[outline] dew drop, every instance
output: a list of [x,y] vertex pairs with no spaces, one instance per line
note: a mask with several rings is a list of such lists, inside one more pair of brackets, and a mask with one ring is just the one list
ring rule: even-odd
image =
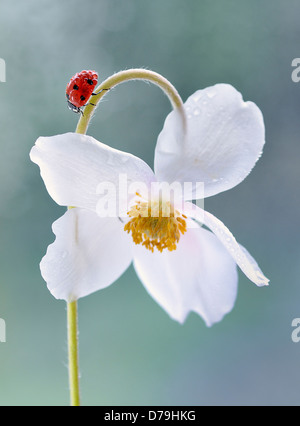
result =
[[126,163],[128,162],[129,158],[126,156],[121,156],[120,159],[121,163],[125,164]]
[[116,164],[115,160],[114,162],[114,157],[111,155],[109,155],[107,159],[106,163],[111,166],[115,166]]
[[194,102],[197,102],[202,98],[203,94],[203,93],[199,91],[199,92],[196,93],[192,98]]
[[209,98],[212,98],[216,96],[216,94],[215,90],[211,89],[209,90],[207,90],[206,93]]

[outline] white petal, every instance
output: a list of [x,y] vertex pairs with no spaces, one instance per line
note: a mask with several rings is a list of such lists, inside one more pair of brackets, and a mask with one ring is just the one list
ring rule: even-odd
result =
[[119,219],[111,218],[100,218],[94,213],[86,210],[76,208],[68,211],[59,219],[53,223],[53,231],[57,238],[48,248],[47,253],[40,263],[42,275],[46,282],[50,291],[55,298],[71,302],[108,286],[118,279],[131,263],[132,259],[132,243],[127,233],[123,231],[124,226]]
[[114,186],[117,196],[119,191],[120,181],[120,175],[125,175],[129,186],[132,182],[142,182],[147,188],[154,179],[154,173],[144,161],[130,154],[108,147],[89,136],[73,133],[69,133],[50,137],[40,137],[31,151],[30,156],[31,160],[39,165],[44,182],[51,197],[60,205],[82,207],[96,212],[100,197],[99,192],[99,186],[106,182]]
[[225,314],[231,311],[236,300],[238,279],[236,265],[231,257],[213,234],[199,227],[190,229],[181,238],[176,250],[172,252],[166,251],[161,253],[157,251],[153,253],[138,245],[134,250],[134,266],[139,277],[149,293],[167,312],[173,318],[182,324],[191,310],[202,316],[208,326],[222,320]]
[[261,154],[264,143],[265,133],[263,118],[262,114],[258,107],[252,102],[243,102],[242,95],[231,86],[226,84],[219,84],[215,86],[200,90],[190,96],[184,105],[187,117],[187,133],[184,139],[178,129],[178,116],[172,111],[167,118],[164,127],[158,138],[155,155],[155,170],[158,180],[170,182],[194,182],[194,188],[193,193],[187,194],[185,199],[195,199],[203,197],[200,185],[200,193],[196,194],[196,182],[204,183],[204,196],[208,197],[229,189],[240,183],[250,172]]
[[227,227],[218,219],[210,213],[201,209],[195,205],[190,203],[185,203],[184,212],[187,216],[194,218],[212,230],[231,255],[237,264],[247,277],[259,287],[266,286],[268,285],[269,281],[264,275],[257,263],[244,247],[240,245]]

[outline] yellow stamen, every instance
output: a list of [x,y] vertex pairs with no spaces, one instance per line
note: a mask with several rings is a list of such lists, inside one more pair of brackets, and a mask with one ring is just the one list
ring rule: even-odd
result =
[[155,247],[161,252],[165,249],[171,251],[176,250],[181,234],[185,233],[187,228],[185,220],[186,216],[181,214],[176,210],[175,210],[170,202],[155,201],[151,202],[142,201],[138,201],[127,214],[132,218],[125,226],[124,230],[132,234],[132,237],[135,244],[141,244],[147,249],[153,252]]

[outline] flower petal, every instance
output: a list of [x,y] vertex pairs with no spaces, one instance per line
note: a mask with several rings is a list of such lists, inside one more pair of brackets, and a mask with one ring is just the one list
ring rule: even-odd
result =
[[132,243],[129,236],[123,231],[124,225],[116,218],[100,218],[94,213],[87,210],[75,208],[67,211],[60,219],[53,223],[53,231],[57,238],[48,248],[47,252],[40,265],[42,275],[46,282],[50,291],[55,298],[71,302],[112,284],[125,271],[132,261]]
[[183,323],[191,310],[202,316],[208,327],[221,320],[225,314],[231,311],[236,300],[238,279],[235,262],[212,233],[199,227],[195,228],[189,228],[181,238],[176,250],[171,252],[165,251],[161,253],[157,251],[153,253],[138,245],[134,250],[134,265],[137,273],[143,284],[152,297],[162,306],[173,319]]
[[149,187],[150,183],[155,180],[153,172],[144,161],[130,154],[109,147],[89,136],[73,133],[69,133],[50,137],[40,137],[31,151],[30,156],[31,160],[39,165],[44,182],[51,197],[60,205],[82,207],[96,212],[100,197],[99,192],[99,186],[106,182],[113,185],[117,195],[120,185],[120,175],[125,176],[128,185],[133,182],[141,182]]
[[184,105],[187,117],[187,135],[182,139],[178,130],[178,118],[175,112],[171,112],[167,118],[163,129],[158,138],[155,155],[155,172],[159,181],[175,182],[174,181],[194,183],[193,193],[186,194],[186,199],[195,199],[203,197],[201,184],[200,192],[196,193],[196,183],[204,183],[204,196],[208,197],[232,188],[241,182],[250,172],[259,158],[264,144],[265,132],[262,113],[253,102],[243,102],[242,95],[230,85],[224,84],[219,84],[196,92],[190,96]]
[[231,255],[237,264],[247,277],[259,287],[266,286],[268,285],[269,281],[264,275],[257,263],[244,247],[238,243],[233,235],[225,225],[211,213],[205,211],[194,204],[186,202],[184,208],[184,214],[197,220],[212,230],[212,231],[218,238]]

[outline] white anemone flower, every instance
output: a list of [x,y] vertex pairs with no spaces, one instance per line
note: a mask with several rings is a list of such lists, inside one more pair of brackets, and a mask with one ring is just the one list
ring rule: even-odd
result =
[[[204,197],[212,196],[236,186],[249,174],[261,154],[264,143],[265,130],[261,111],[253,102],[243,102],[242,95],[229,85],[221,84],[195,92],[184,105],[187,119],[187,127],[184,135],[176,111],[170,113],[159,136],[155,152],[154,173],[144,161],[130,154],[108,147],[89,136],[73,133],[39,138],[30,153],[32,161],[39,165],[42,177],[50,195],[58,205],[76,207],[69,210],[52,225],[56,240],[48,248],[47,253],[41,262],[41,272],[51,293],[57,298],[71,302],[112,284],[128,267],[132,261],[138,276],[148,292],[173,319],[183,323],[190,311],[198,313],[209,327],[220,320],[233,308],[236,299],[238,278],[237,265],[252,282],[259,286],[268,285],[268,281],[251,255],[239,244],[225,225],[218,219],[191,202],[198,197],[199,182],[204,186]],[[148,191],[139,191],[130,200],[126,222],[118,217],[100,217],[97,211],[100,197],[99,184],[109,182],[120,191],[120,175],[126,175],[129,183],[140,182]],[[181,203],[173,203],[160,197],[149,196],[153,182],[190,183]],[[170,215],[160,214],[168,209]],[[152,215],[155,210],[160,213]]]

